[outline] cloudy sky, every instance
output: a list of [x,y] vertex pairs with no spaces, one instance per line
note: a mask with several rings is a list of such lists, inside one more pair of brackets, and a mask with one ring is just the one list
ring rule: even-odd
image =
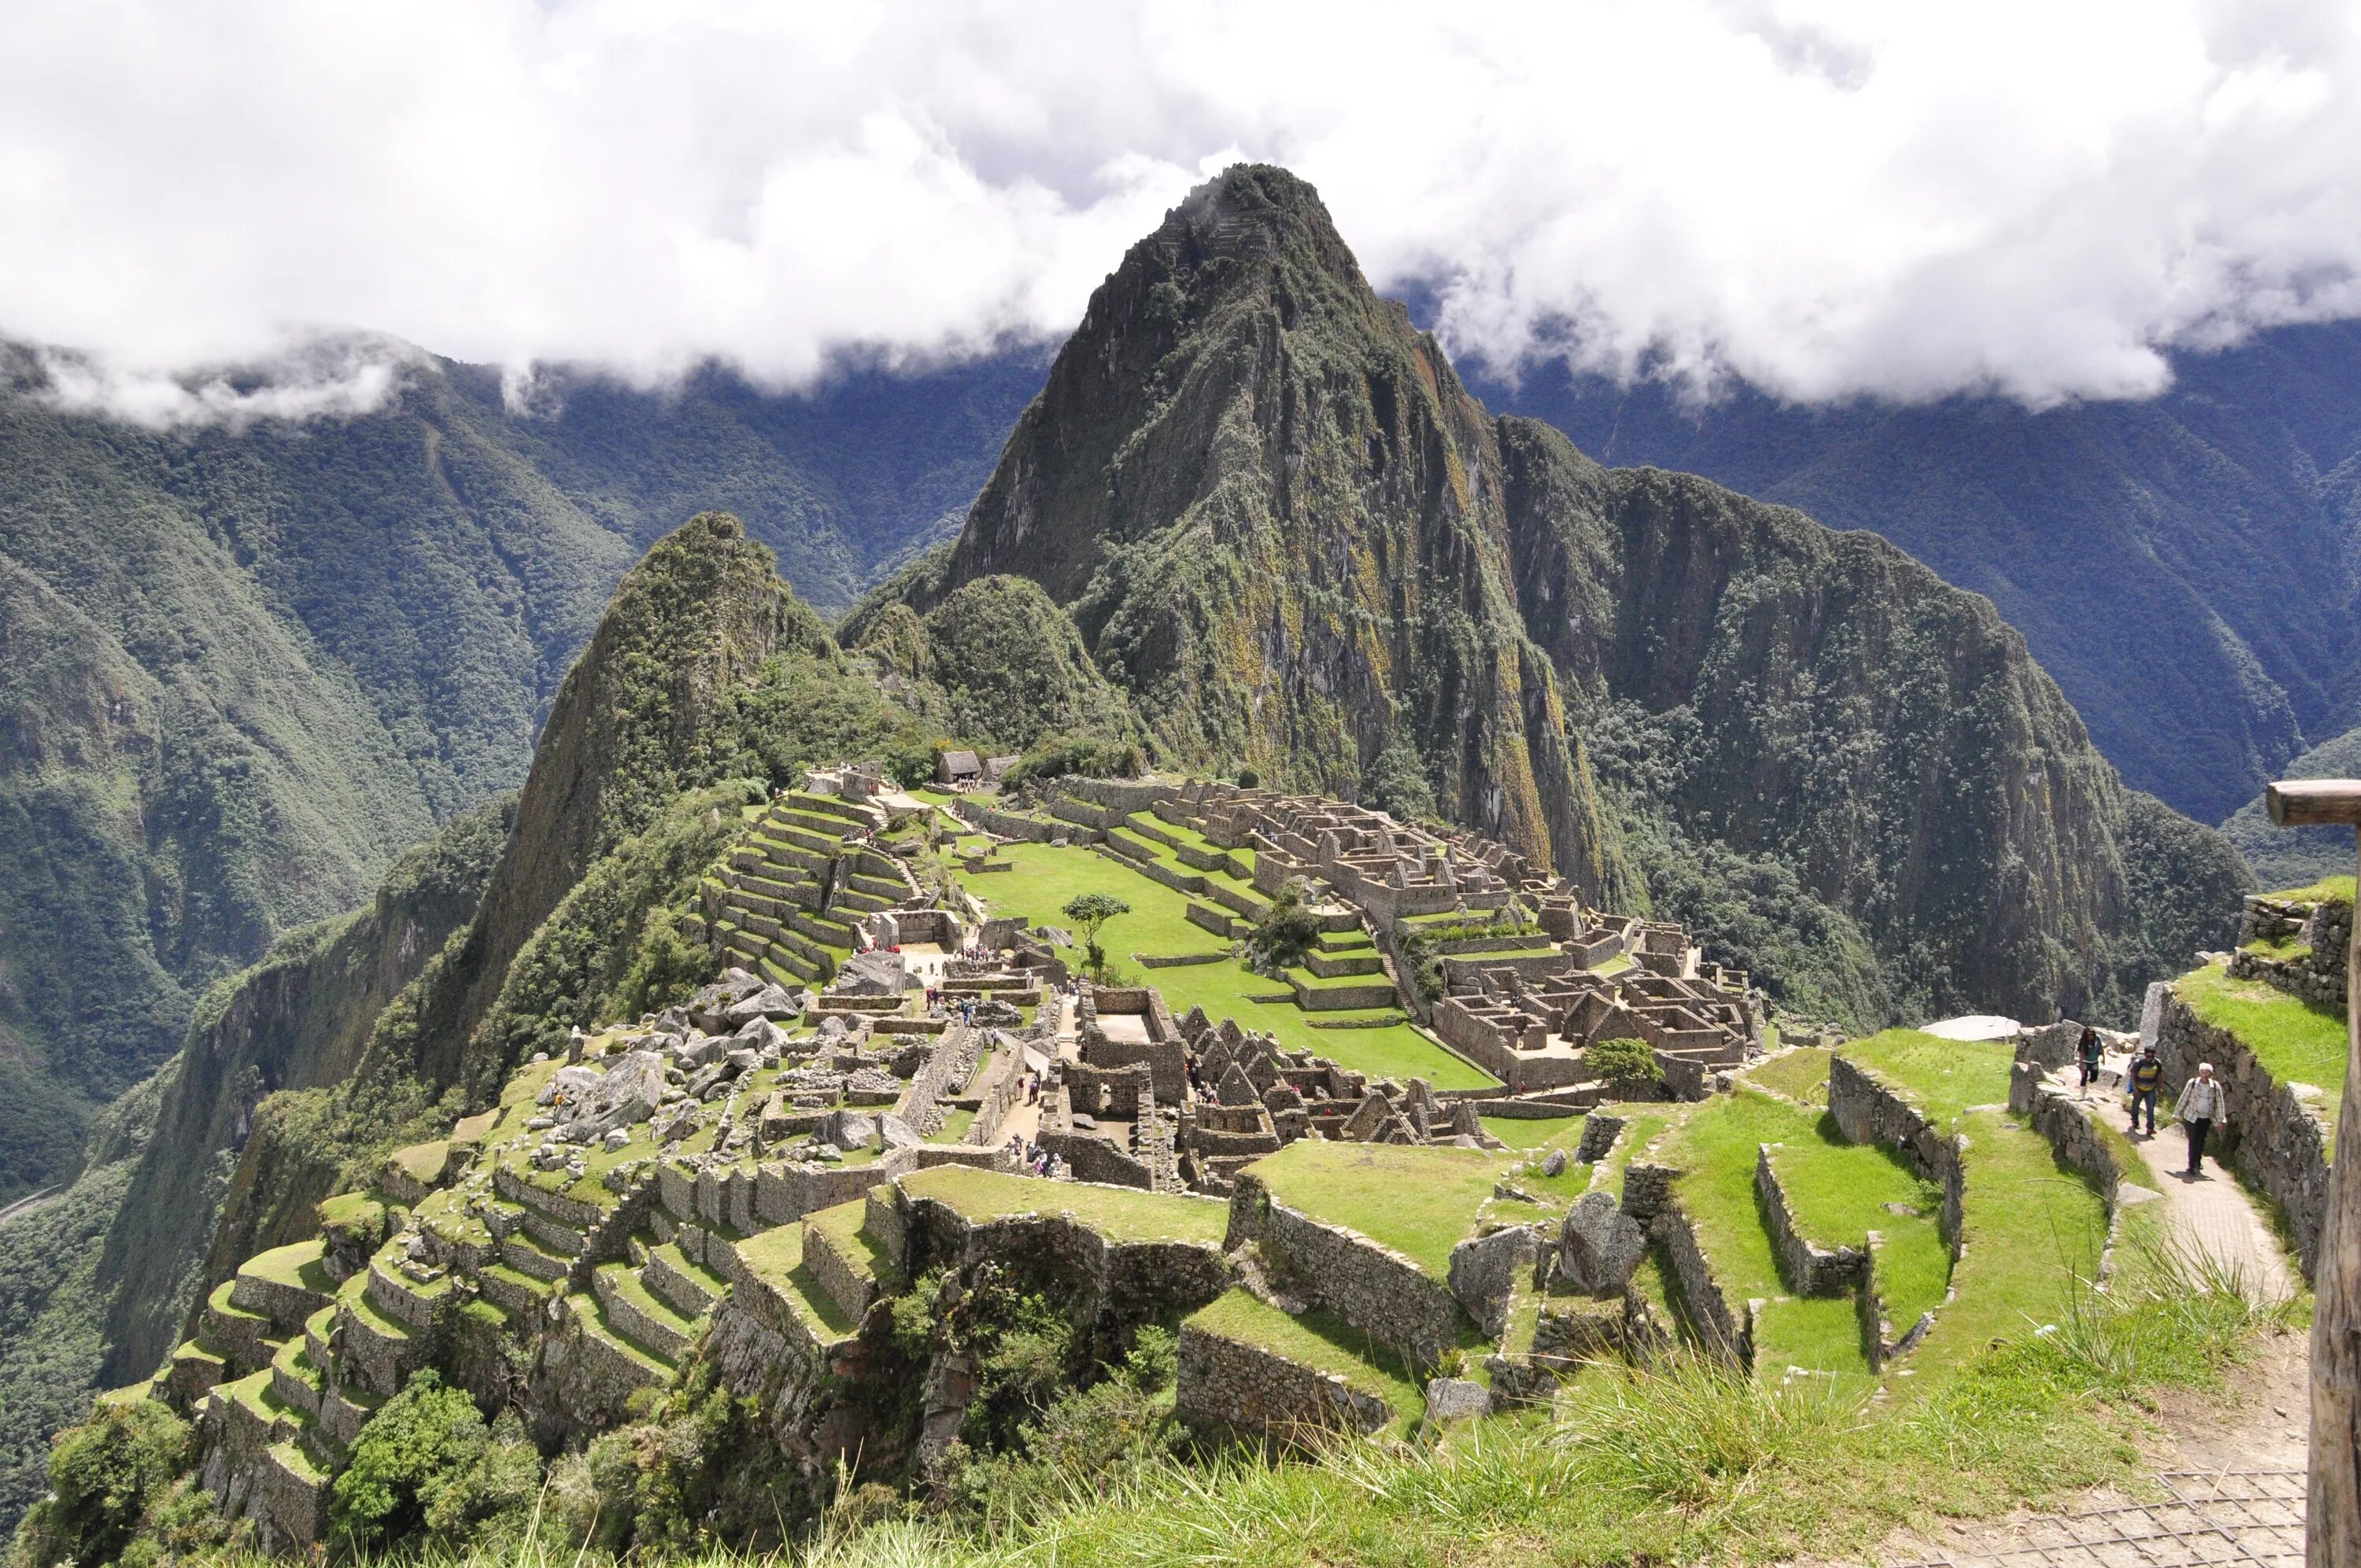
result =
[[[1451,347],[1505,367],[1535,354],[1712,386],[1736,377],[1797,400],[1995,391],[2030,401],[2151,394],[2168,380],[2160,349],[2228,342],[2261,324],[2361,313],[2361,7],[2327,4],[1640,0],[1333,5],[1161,3],[755,4],[717,0],[414,0],[367,7],[291,0],[20,0],[0,28],[0,335],[70,348],[76,396],[167,419],[246,396],[203,386],[203,367],[276,356],[323,333],[373,332],[522,373],[535,361],[591,361],[647,379],[718,355],[772,382],[807,380],[849,344],[930,358],[1069,328],[1094,284],[1194,181],[1241,157],[1284,162],[1316,183],[1378,285],[1435,289]],[[383,351],[349,345],[298,355],[268,396],[291,413],[380,394]]]

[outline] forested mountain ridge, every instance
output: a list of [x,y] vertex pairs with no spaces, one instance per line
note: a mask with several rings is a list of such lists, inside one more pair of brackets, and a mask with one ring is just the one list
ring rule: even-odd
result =
[[59,410],[35,355],[0,349],[0,1201],[71,1170],[82,1117],[174,1050],[205,985],[259,959],[282,932],[359,905],[390,860],[455,813],[519,782],[556,685],[625,569],[654,538],[694,511],[722,505],[740,512],[821,606],[836,606],[972,497],[1039,367],[1021,352],[928,375],[850,371],[810,398],[766,393],[716,369],[657,394],[581,375],[544,378],[527,413],[506,408],[496,372],[417,356],[388,404],[369,415],[162,432]]
[[1740,386],[1698,405],[1657,381],[1623,385],[1547,363],[1524,367],[1511,383],[1474,367],[1468,378],[1494,408],[1548,421],[1603,464],[1650,465],[1699,474],[1759,499],[1795,505],[1832,527],[1872,529],[1959,586],[1990,597],[2077,707],[2100,749],[2130,784],[2206,822],[2222,822],[2300,752],[2361,723],[2361,325],[2344,323],[2280,328],[2229,350],[2173,355],[2174,387],[2156,399],[2067,403],[2036,411],[2001,400],[1960,397],[1920,406],[1788,404]]
[[[1102,286],[954,543],[885,586],[845,628],[858,642],[900,601],[922,609],[994,573],[1029,576],[1069,610],[1102,667],[1131,692],[1165,755],[1184,765],[1253,766],[1271,779],[1442,813],[1554,862],[1609,900],[1657,884],[1726,962],[1798,970],[1799,930],[1833,931],[1875,956],[1813,977],[1797,1000],[1872,1022],[1897,1012],[1990,1006],[2041,1017],[2061,1007],[2125,1016],[2142,987],[2216,932],[2246,872],[2221,837],[2124,790],[2064,698],[1994,609],[1868,533],[1844,534],[1686,475],[1602,469],[1539,422],[1492,419],[1400,307],[1374,296],[1312,189],[1280,170],[1238,167],[1197,191]],[[1631,753],[1600,791],[1587,753],[1601,740]],[[1697,874],[1702,845],[1748,863]],[[2139,901],[2132,889],[2186,888],[2185,899]]]

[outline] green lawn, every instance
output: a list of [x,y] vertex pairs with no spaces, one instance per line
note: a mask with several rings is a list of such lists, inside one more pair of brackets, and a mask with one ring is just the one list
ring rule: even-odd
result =
[[2006,1104],[2015,1046],[2009,1041],[1964,1042],[1949,1040],[1909,1029],[1890,1029],[1870,1037],[1844,1044],[1837,1053],[1908,1087],[1929,1119],[1941,1125],[1973,1105]]
[[1962,1129],[1969,1137],[1964,1253],[1953,1275],[1958,1298],[1939,1310],[1934,1331],[1906,1365],[1916,1369],[1923,1384],[1927,1373],[1951,1370],[1975,1357],[1997,1339],[2022,1339],[2041,1324],[2059,1321],[2074,1288],[2072,1273],[2092,1276],[2107,1228],[2103,1200],[2086,1180],[2059,1168],[2048,1141],[2004,1113],[1980,1112],[1966,1117]]
[[972,1223],[1020,1215],[1067,1213],[1113,1241],[1184,1241],[1218,1248],[1226,1232],[1228,1205],[1218,1200],[1077,1183],[1055,1182],[959,1166],[940,1166],[902,1177],[899,1183],[907,1196],[939,1201]]
[[1186,1324],[1223,1338],[1268,1350],[1296,1363],[1340,1376],[1350,1387],[1383,1399],[1400,1418],[1414,1418],[1423,1413],[1424,1398],[1419,1385],[1380,1347],[1328,1313],[1316,1310],[1293,1317],[1242,1289],[1232,1289],[1186,1320]]
[[[1850,1146],[1816,1137],[1807,1143],[1789,1138],[1774,1160],[1800,1234],[1823,1246],[1862,1246],[1869,1230],[1881,1233],[1880,1284],[1891,1319],[1902,1332],[1924,1311],[1940,1306],[1949,1281],[1952,1262],[1939,1230],[1940,1190],[1918,1179],[1894,1156],[1874,1146]],[[1887,1205],[1907,1208],[1915,1212],[1895,1214]]]
[[[1139,971],[1144,982],[1157,986],[1176,1015],[1200,1005],[1213,1021],[1232,1017],[1243,1029],[1268,1032],[1284,1048],[1307,1050],[1374,1078],[1424,1078],[1436,1089],[1488,1087],[1495,1080],[1409,1024],[1362,1029],[1315,1029],[1294,1002],[1261,1003],[1248,998],[1285,992],[1285,983],[1256,975],[1234,959],[1220,962]],[[961,881],[995,915],[1022,915],[1034,924],[1063,925],[1062,905],[1083,892],[1107,893],[1129,904],[1133,912],[1107,922],[1101,942],[1121,965],[1132,953],[1160,957],[1230,952],[1230,943],[1184,919],[1190,899],[1110,857],[1082,848],[1027,844],[1005,847],[1002,856],[1018,868],[1010,872],[961,874]]]
[[2331,900],[2354,903],[2356,895],[2356,877],[2351,874],[2330,875],[2307,887],[2285,890],[2268,894],[2272,898],[2298,902],[2323,902]]
[[1305,1139],[1246,1168],[1265,1182],[1275,1200],[1318,1219],[1350,1228],[1402,1254],[1436,1279],[1446,1278],[1451,1250],[1469,1234],[1478,1211],[1492,1197],[1495,1180],[1522,1160],[1485,1151],[1444,1147],[1335,1143]]
[[2277,1081],[2310,1083],[2324,1090],[2326,1098],[2319,1109],[2333,1128],[2340,1107],[2347,1063],[2346,1019],[2336,1010],[2315,1006],[2261,982],[2232,980],[2222,965],[2208,965],[2175,981],[2176,992],[2202,1020],[2236,1035]]
[[1746,1072],[1747,1080],[1807,1105],[1826,1105],[1828,1099],[1827,1087],[1833,1051],[1817,1047],[1804,1047],[1782,1054]]
[[1579,1141],[1586,1118],[1577,1113],[1566,1116],[1533,1119],[1511,1117],[1479,1117],[1482,1127],[1513,1150],[1530,1150],[1563,1146],[1570,1153]]
[[1817,1118],[1770,1097],[1741,1089],[1728,1098],[1701,1104],[1667,1141],[1659,1159],[1683,1171],[1675,1186],[1717,1281],[1735,1311],[1752,1298],[1769,1303],[1756,1322],[1756,1364],[1762,1376],[1776,1383],[1792,1365],[1813,1371],[1867,1377],[1869,1365],[1860,1345],[1857,1310],[1851,1298],[1793,1299],[1780,1277],[1774,1251],[1760,1215],[1754,1176],[1759,1144],[1781,1141],[1799,1149],[1818,1143]]
[[823,1341],[844,1339],[858,1330],[860,1325],[834,1302],[803,1258],[803,1223],[783,1224],[736,1243],[738,1263],[774,1287],[796,1308],[817,1337]]
[[237,1272],[324,1295],[334,1295],[337,1283],[329,1274],[323,1257],[323,1243],[316,1238],[266,1251],[246,1260]]

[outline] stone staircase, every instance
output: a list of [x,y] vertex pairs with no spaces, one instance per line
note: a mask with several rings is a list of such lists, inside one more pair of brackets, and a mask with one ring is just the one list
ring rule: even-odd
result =
[[873,805],[805,792],[791,792],[768,806],[719,875],[707,879],[700,892],[711,938],[725,959],[791,989],[824,985],[860,943],[853,925],[861,916],[895,907],[918,895],[917,885],[900,861],[856,841],[886,825],[885,812]]

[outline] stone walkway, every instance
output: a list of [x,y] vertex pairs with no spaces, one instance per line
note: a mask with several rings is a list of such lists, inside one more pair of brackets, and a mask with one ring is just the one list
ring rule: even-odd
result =
[[2265,1565],[2268,1568],[2301,1568],[2304,1560],[2305,1475],[2300,1469],[2215,1473],[2171,1472],[2158,1477],[2165,1497],[2156,1501],[2113,1500],[2078,1512],[2031,1517],[2011,1540],[1970,1555],[1923,1558],[1910,1568],[2212,1568],[2215,1565]]
[[[2161,1190],[2169,1208],[2171,1234],[2205,1253],[2248,1283],[2267,1300],[2285,1299],[2296,1288],[2284,1249],[2234,1174],[2208,1156],[2200,1178],[2186,1177],[2187,1142],[2177,1124],[2159,1120],[2158,1135],[2130,1135]],[[2129,1115],[2117,1072],[2110,1071],[2115,1082],[2093,1089],[2091,1107],[2105,1124],[2129,1135]]]

